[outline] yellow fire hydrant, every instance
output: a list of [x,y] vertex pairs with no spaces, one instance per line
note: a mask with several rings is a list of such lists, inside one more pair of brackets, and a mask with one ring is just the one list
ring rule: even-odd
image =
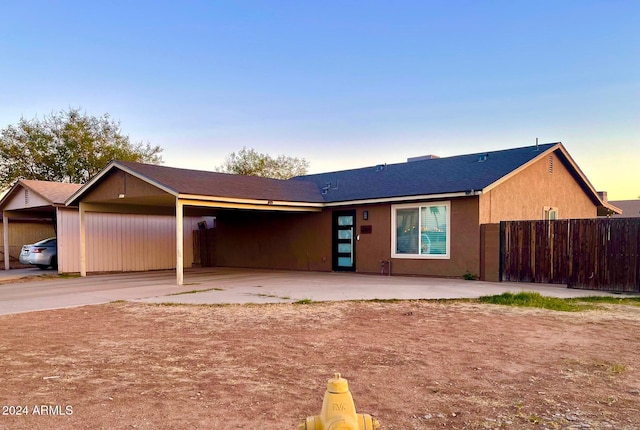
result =
[[340,373],[335,373],[333,378],[329,379],[323,402],[322,409],[320,415],[307,417],[306,421],[299,426],[299,430],[375,430],[379,429],[380,425],[378,421],[367,414],[357,414],[352,396],[348,387],[348,381],[341,377]]

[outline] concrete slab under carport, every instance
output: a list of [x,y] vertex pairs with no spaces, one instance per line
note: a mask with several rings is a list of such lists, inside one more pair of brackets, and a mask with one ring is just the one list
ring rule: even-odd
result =
[[497,283],[451,279],[419,277],[383,276],[328,272],[302,272],[225,268],[193,268],[186,272],[185,286],[175,286],[175,275],[173,270],[93,275],[81,278],[63,278],[59,277],[14,279],[9,283],[0,283],[0,314],[7,314],[99,304],[122,300],[150,303],[210,304],[291,303],[303,300],[318,301],[369,300],[376,299],[400,299],[405,300],[471,298],[508,292],[536,291],[546,296],[563,297],[578,297],[609,294],[596,291],[569,289],[561,285],[518,283]]

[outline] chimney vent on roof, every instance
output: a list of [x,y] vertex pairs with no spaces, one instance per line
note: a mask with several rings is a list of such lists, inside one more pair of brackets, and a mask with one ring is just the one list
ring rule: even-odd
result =
[[606,191],[599,191],[597,192],[601,200],[605,203],[609,202],[608,201],[608,192]]
[[480,154],[478,157],[478,162],[483,162],[487,160],[489,156],[489,154],[487,153],[483,154]]
[[430,154],[431,155],[427,155],[414,157],[407,158],[407,162],[421,161],[428,160],[436,159],[440,158],[440,157],[436,155]]
[[386,170],[387,166],[386,162],[385,164],[379,164],[375,166],[375,171],[378,172],[385,170]]

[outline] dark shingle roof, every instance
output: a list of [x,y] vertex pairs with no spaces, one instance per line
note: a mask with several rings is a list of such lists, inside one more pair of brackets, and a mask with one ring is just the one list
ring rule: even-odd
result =
[[115,164],[125,167],[178,194],[183,194],[250,199],[281,201],[319,203],[324,202],[316,185],[310,182],[281,180],[251,176],[246,176],[177,168],[139,163],[119,161]]
[[622,210],[622,214],[614,214],[613,216],[617,217],[626,218],[632,218],[640,217],[640,198],[635,200],[629,200],[609,201],[610,204]]
[[425,160],[325,173],[301,176],[292,179],[291,182],[312,182],[322,189],[329,189],[323,196],[325,202],[339,202],[348,201],[465,192],[473,190],[481,190],[502,178],[556,145],[557,142],[535,146]]

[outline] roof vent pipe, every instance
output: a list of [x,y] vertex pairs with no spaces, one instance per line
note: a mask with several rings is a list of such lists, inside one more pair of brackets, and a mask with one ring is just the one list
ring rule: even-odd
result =
[[440,158],[439,156],[431,154],[427,155],[421,156],[407,158],[407,162],[422,161],[427,160],[431,160]]

